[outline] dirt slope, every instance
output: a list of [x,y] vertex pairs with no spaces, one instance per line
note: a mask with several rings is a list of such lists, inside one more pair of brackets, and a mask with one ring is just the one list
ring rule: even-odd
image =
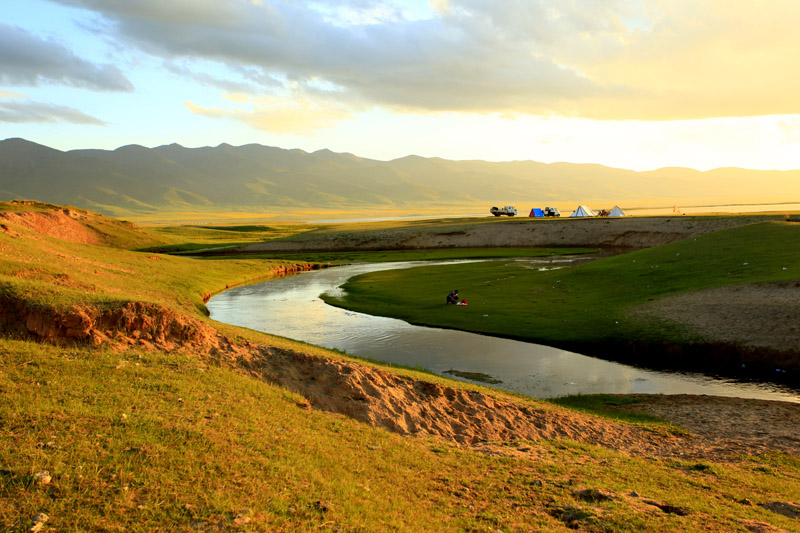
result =
[[38,233],[63,240],[88,244],[101,244],[102,240],[99,234],[85,225],[80,221],[86,219],[88,215],[66,208],[62,210],[46,212],[23,211],[17,212],[0,212],[0,223],[5,231],[11,231],[7,224],[1,224],[7,222],[18,225]]

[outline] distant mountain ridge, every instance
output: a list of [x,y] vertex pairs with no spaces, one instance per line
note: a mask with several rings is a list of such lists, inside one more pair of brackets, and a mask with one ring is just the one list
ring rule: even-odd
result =
[[0,141],[0,200],[30,199],[90,209],[112,215],[129,212],[146,214],[167,211],[239,210],[260,211],[284,208],[334,209],[383,208],[422,209],[464,206],[487,206],[511,203],[538,205],[585,203],[597,205],[667,205],[690,202],[703,203],[800,201],[800,171],[761,171],[730,168],[703,172],[682,168],[667,168],[649,172],[639,172],[596,165],[566,163],[459,161],[409,156],[387,162],[323,150],[311,153],[252,144],[236,147],[224,143],[215,147],[189,148],[173,144],[150,148],[132,144],[113,150],[89,149],[62,151],[17,138]]

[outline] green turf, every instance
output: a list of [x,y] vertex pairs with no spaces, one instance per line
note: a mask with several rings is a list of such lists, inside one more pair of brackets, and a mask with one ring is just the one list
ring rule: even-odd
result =
[[197,226],[190,225],[182,226],[162,226],[150,228],[151,233],[157,235],[162,241],[158,245],[142,247],[142,251],[146,251],[176,254],[195,254],[199,252],[233,248],[256,242],[261,242],[285,237],[315,229],[317,226],[297,224],[277,224],[273,225],[231,225]]

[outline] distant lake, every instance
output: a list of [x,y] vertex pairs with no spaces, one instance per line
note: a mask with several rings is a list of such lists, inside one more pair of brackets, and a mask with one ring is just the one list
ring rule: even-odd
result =
[[[491,386],[534,397],[547,398],[570,394],[619,393],[702,394],[800,402],[800,392],[779,385],[750,383],[692,373],[665,372],[642,369],[546,346],[452,330],[414,326],[400,320],[357,313],[327,305],[318,296],[323,293],[335,294],[348,278],[362,273],[432,264],[428,262],[362,264],[338,267],[304,273],[231,289],[212,297],[207,304],[212,319],[332,349],[344,350],[349,354],[391,363],[423,367],[435,373],[457,379],[449,371],[485,374],[501,382]],[[563,257],[526,259],[534,267],[551,269],[569,265],[570,260]]]
[[677,208],[681,214],[692,215],[718,213],[726,214],[751,213],[783,213],[795,211],[800,211],[800,202],[793,203],[771,204],[735,204],[704,206],[678,206],[654,208],[650,207],[634,208],[626,209],[628,214],[637,216],[644,215],[669,215],[676,214],[672,209]]

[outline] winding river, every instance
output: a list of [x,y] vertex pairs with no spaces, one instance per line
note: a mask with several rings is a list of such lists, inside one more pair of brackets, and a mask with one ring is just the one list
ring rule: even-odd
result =
[[[494,387],[538,398],[549,398],[570,394],[627,393],[702,394],[791,401],[800,403],[800,392],[774,384],[747,383],[699,374],[652,371],[590,357],[546,346],[452,330],[415,326],[400,320],[357,313],[327,305],[318,296],[324,293],[335,294],[348,278],[362,273],[432,264],[428,262],[358,264],[314,271],[234,288],[212,297],[207,304],[212,319],[219,321],[346,352],[351,355],[397,364],[422,367],[437,374],[470,381],[456,374],[473,373],[487,375],[497,382]],[[525,259],[535,268],[548,269],[566,266],[575,259],[565,258]]]

